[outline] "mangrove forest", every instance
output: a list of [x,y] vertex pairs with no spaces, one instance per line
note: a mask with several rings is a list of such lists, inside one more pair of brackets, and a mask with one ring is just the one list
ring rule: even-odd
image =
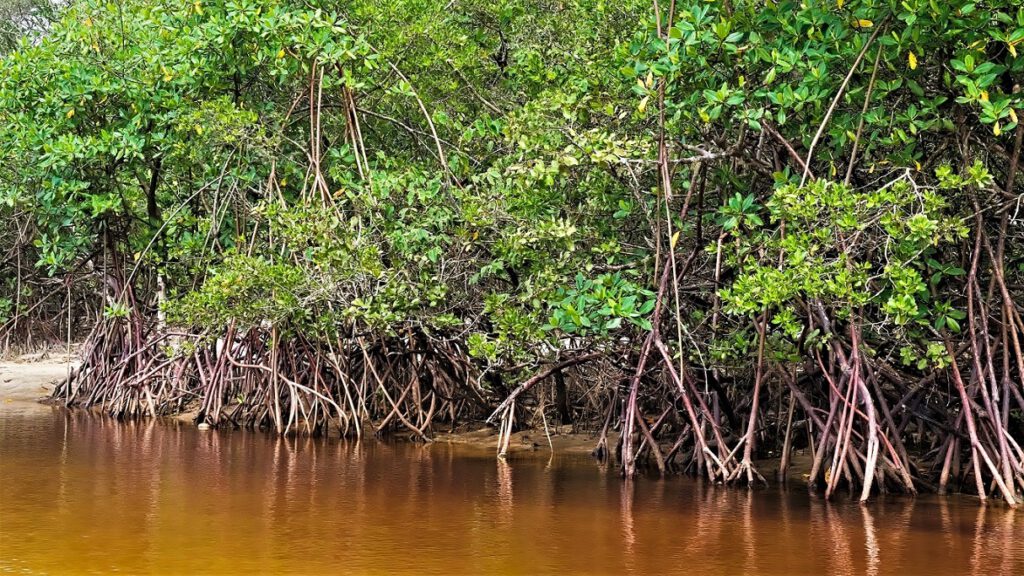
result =
[[202,429],[254,429],[295,442],[311,437],[399,439],[413,446],[453,432],[491,429],[493,450],[504,457],[525,429],[544,451],[552,433],[569,430],[585,437],[594,456],[623,476],[680,474],[746,489],[793,476],[825,499],[954,492],[1016,508],[1024,496],[1024,8],[1017,0],[163,0],[16,0],[0,8],[0,349],[11,354],[48,347],[76,351],[79,362],[52,391],[52,404],[107,414],[133,427],[176,414]]

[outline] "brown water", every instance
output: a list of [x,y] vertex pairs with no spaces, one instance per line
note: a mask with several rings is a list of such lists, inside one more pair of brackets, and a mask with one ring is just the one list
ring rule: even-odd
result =
[[0,404],[0,573],[124,573],[485,574],[494,573],[549,574],[1024,574],[1024,516],[999,507],[980,508],[973,499],[885,499],[864,507],[848,502],[825,503],[800,489],[750,492],[709,487],[688,479],[640,479],[630,484],[586,458],[537,457],[500,462],[488,451],[452,447],[278,438],[254,432],[201,432],[189,426],[149,422],[122,424],[88,414]]

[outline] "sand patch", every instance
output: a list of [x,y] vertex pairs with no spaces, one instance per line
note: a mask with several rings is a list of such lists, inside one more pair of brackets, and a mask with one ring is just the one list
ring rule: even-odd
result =
[[68,375],[69,365],[73,370],[79,363],[78,357],[54,353],[25,354],[12,359],[0,361],[0,403],[7,404],[14,402],[36,402],[49,396],[56,384]]

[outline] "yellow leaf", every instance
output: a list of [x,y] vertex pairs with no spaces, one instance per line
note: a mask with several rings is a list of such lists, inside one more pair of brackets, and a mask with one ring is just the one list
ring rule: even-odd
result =
[[69,119],[73,117],[75,113],[75,109],[71,108],[73,109],[69,109],[66,113],[66,119],[67,117]]
[[988,92],[983,90],[981,93],[980,97],[981,101],[988,102],[989,100],[989,96]]
[[837,0],[837,7],[840,9],[842,9],[844,5],[844,0]]
[[193,5],[194,9],[197,14],[202,15],[203,11],[201,6],[201,2],[198,0],[196,0]]
[[1009,111],[1009,115],[1014,124],[1018,122],[1018,118],[1016,113],[1014,109],[1010,107]]
[[279,186],[284,187],[287,185],[287,179],[282,179]]
[[88,27],[92,27],[92,21],[90,17],[87,17],[84,22],[85,26]]
[[921,171],[922,167],[922,166],[919,161],[915,161],[915,164],[917,171]]
[[1017,54],[1014,43],[1008,43],[1007,45],[1009,51],[1014,58],[1016,58]]
[[202,135],[203,131],[203,127],[200,125],[196,125],[195,128],[195,130],[198,135]]
[[671,238],[670,247],[673,251],[678,241],[680,235],[680,231],[676,231]]
[[279,50],[277,54],[277,58],[280,59],[284,58],[286,54],[284,49],[283,48]]
[[644,113],[646,109],[649,100],[649,96],[645,96],[640,102],[638,106],[638,110],[640,113]]
[[1002,133],[1002,131],[999,123],[998,122],[994,124],[993,128],[993,132],[995,136],[1000,136]]
[[873,21],[865,19],[859,19],[855,21],[855,26],[859,28],[870,28],[874,25]]
[[916,69],[918,63],[916,55],[912,51],[908,53],[908,64],[911,70]]

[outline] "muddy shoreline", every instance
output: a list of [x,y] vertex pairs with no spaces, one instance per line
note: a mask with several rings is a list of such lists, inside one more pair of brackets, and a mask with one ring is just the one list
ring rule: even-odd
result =
[[[61,351],[51,350],[0,360],[0,403],[27,409],[32,405],[41,407],[49,404],[49,396],[55,385],[80,364],[76,355]],[[596,433],[577,430],[572,426],[552,426],[546,428],[520,430],[512,434],[507,454],[509,458],[546,458],[553,456],[591,457],[597,442]],[[498,428],[480,423],[468,423],[453,431],[436,430],[431,442],[454,445],[473,452],[497,454]],[[797,451],[792,457],[786,483],[792,485],[803,485],[812,460],[809,455]],[[777,483],[778,457],[757,461],[758,468],[771,483]],[[178,425],[195,426],[195,412],[187,411],[176,415],[159,417],[161,421]],[[608,444],[611,449],[618,444],[618,432],[609,432]],[[416,442],[402,434],[393,434],[387,440]]]
[[[55,352],[31,353],[0,361],[0,402],[8,404],[14,403],[43,405],[48,404],[49,396],[57,383],[67,376],[69,370],[79,366],[77,357]],[[546,434],[544,429],[519,431],[513,434],[508,453],[516,456],[530,454],[546,455],[553,452],[559,454],[590,455],[596,444],[596,438],[590,433],[573,430],[571,426],[551,426]],[[497,440],[497,428],[478,423],[470,423],[455,431],[436,431],[431,441],[489,450],[496,452]],[[195,411],[187,411],[173,416],[162,416],[160,420],[194,426]],[[402,434],[394,434],[388,438],[400,440],[407,437]],[[609,443],[614,445],[618,435],[610,434]]]
[[[16,403],[49,404],[49,397],[55,386],[80,364],[76,355],[53,351],[21,355],[16,357],[0,360],[0,403]],[[596,442],[593,435],[585,432],[573,431],[572,426],[551,426],[546,434],[544,429],[519,431],[512,435],[512,444],[509,449],[510,453],[552,452],[578,454],[590,454]],[[480,423],[471,423],[461,426],[457,431],[436,431],[431,441],[492,449],[496,449],[498,428]],[[162,416],[159,420],[194,425],[196,411],[186,411],[172,416]],[[403,439],[406,435],[398,433],[389,437],[395,439]],[[617,441],[617,435],[610,434],[609,442]]]

